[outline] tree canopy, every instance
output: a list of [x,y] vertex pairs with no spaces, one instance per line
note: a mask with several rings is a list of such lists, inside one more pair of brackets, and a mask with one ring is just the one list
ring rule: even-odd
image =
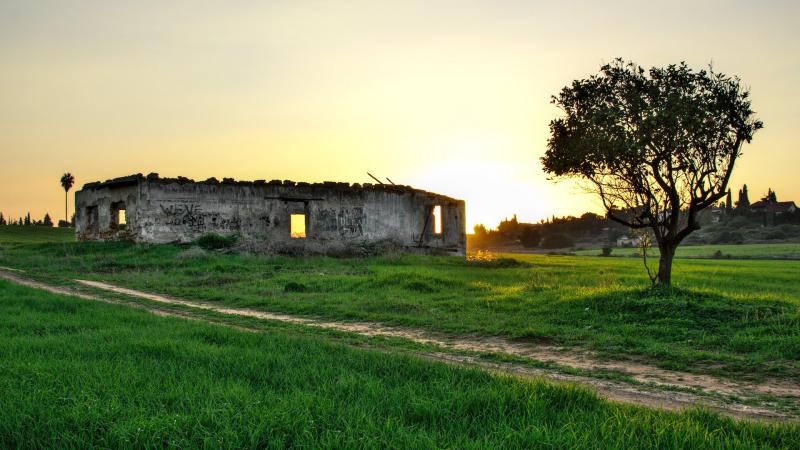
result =
[[60,181],[61,185],[65,191],[69,191],[74,184],[75,178],[74,180],[74,176],[70,173],[64,173],[60,179]]
[[550,137],[542,162],[546,172],[557,177],[577,177],[587,181],[587,188],[599,195],[610,219],[635,229],[650,228],[662,252],[657,282],[669,285],[672,259],[676,246],[692,232],[700,228],[697,214],[726,196],[729,180],[743,143],[749,143],[763,124],[754,117],[748,91],[738,78],[717,73],[713,69],[694,71],[684,63],[646,70],[636,64],[618,59],[602,67],[599,74],[573,82],[551,100],[565,113],[550,122]]

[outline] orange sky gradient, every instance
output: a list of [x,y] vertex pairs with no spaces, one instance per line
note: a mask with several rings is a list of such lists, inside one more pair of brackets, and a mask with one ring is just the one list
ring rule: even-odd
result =
[[594,2],[449,1],[401,2],[217,2],[3,1],[0,8],[0,211],[11,218],[25,215],[63,217],[63,194],[58,181],[65,170],[75,174],[78,189],[85,182],[136,173],[158,172],[164,176],[371,182],[365,172],[466,200],[468,228],[479,222],[492,226],[515,213],[524,222],[600,209],[598,202],[571,183],[552,183],[542,172],[539,160],[546,146],[549,120],[558,113],[548,99],[571,80],[596,73],[600,65],[619,56],[648,67],[685,60],[696,69],[712,62],[717,71],[740,76],[752,90],[753,107],[766,126],[745,149],[733,178],[734,193],[746,181],[753,201],[772,187],[780,199],[800,201],[797,100],[800,96],[800,5],[790,1]]

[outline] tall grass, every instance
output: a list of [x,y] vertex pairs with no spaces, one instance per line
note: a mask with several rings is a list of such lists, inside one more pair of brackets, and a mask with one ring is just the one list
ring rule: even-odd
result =
[[799,426],[739,423],[706,412],[670,413],[604,402],[585,389],[494,377],[482,372],[396,355],[349,348],[313,337],[291,336],[278,332],[253,334],[180,319],[156,317],[141,311],[45,293],[0,281],[0,447],[7,448],[287,448],[755,448],[796,448],[800,443]]

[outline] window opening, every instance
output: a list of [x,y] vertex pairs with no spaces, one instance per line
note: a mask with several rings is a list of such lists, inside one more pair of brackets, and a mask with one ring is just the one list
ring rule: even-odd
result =
[[437,205],[433,207],[434,225],[434,234],[438,235],[442,234],[442,223],[441,210],[441,206]]
[[299,239],[306,238],[306,214],[290,214],[290,234],[291,238],[295,239]]
[[112,204],[111,213],[111,228],[118,228],[122,229],[126,227],[127,221],[126,205],[122,202]]

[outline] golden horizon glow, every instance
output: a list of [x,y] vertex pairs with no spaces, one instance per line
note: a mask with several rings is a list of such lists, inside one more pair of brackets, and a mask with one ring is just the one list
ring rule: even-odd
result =
[[659,4],[618,3],[454,2],[323,2],[141,3],[94,1],[73,4],[12,1],[0,3],[0,210],[7,217],[52,215],[54,222],[64,217],[64,193],[57,180],[67,170],[77,177],[72,193],[86,183],[139,172],[192,178],[285,179],[304,181],[372,182],[366,172],[404,184],[466,200],[468,230],[480,222],[490,228],[515,213],[522,222],[601,209],[596,199],[582,193],[573,182],[549,182],[538,161],[546,146],[549,120],[558,114],[548,98],[574,79],[595,74],[602,63],[620,56],[649,68],[685,60],[696,69],[713,61],[716,71],[740,76],[752,90],[753,106],[766,126],[744,150],[731,184],[734,193],[746,182],[756,198],[772,187],[781,199],[800,200],[795,173],[800,164],[795,131],[800,115],[793,101],[800,95],[800,35],[794,28],[800,12],[797,2],[777,1],[769,5],[718,1]]

